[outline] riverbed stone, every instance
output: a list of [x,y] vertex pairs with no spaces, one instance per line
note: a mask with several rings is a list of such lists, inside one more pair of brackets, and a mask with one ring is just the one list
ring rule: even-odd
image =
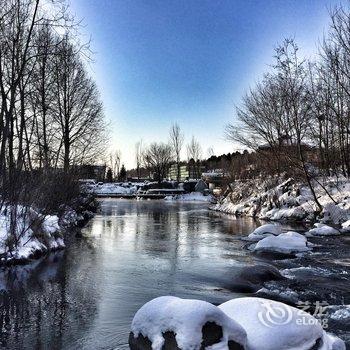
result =
[[241,268],[234,277],[232,284],[229,288],[230,289],[237,292],[248,293],[253,293],[260,289],[265,282],[279,280],[283,280],[286,278],[282,276],[277,268],[271,265],[264,264],[262,265],[256,265],[248,266]]

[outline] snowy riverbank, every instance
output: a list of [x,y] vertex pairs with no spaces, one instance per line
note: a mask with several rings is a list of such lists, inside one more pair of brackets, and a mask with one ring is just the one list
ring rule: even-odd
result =
[[4,206],[0,211],[0,264],[10,264],[23,263],[49,252],[65,248],[64,233],[68,230],[82,225],[93,216],[92,210],[94,206],[92,197],[82,197],[77,199],[74,207],[66,206],[58,215],[45,215],[34,209],[33,208],[19,205],[15,206]]
[[337,179],[331,178],[319,185],[315,185],[315,190],[317,197],[323,208],[322,212],[320,213],[309,188],[307,186],[290,179],[284,181],[277,178],[273,178],[266,180],[249,180],[244,182],[238,181],[233,184],[231,193],[210,209],[222,212],[237,215],[242,215],[254,217],[264,220],[279,221],[296,221],[311,222],[318,221],[322,223],[326,223],[338,225],[342,225],[345,231],[350,225],[350,185],[350,181],[346,179]]

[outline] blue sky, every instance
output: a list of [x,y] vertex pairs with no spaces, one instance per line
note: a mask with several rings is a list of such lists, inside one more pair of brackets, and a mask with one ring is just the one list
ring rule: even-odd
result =
[[186,142],[194,135],[202,145],[204,155],[211,146],[216,154],[227,153],[239,148],[224,140],[224,125],[234,120],[234,105],[239,104],[244,92],[258,80],[273,61],[274,47],[286,37],[295,37],[302,53],[309,57],[315,54],[317,43],[327,29],[329,9],[340,1],[328,0],[162,0],[71,0],[71,8],[78,18],[82,18],[85,25],[83,32],[92,37],[92,48],[95,54],[91,69],[100,89],[106,116],[110,123],[110,136],[112,147],[122,151],[122,161],[129,168],[134,166],[134,145],[141,138],[146,144],[155,141],[167,141],[169,128],[173,122],[177,121],[185,132]]

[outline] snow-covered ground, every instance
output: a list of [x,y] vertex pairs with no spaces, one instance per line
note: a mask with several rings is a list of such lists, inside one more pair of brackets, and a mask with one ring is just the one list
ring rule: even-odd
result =
[[78,226],[90,219],[94,214],[88,210],[83,210],[84,208],[94,210],[94,202],[92,197],[82,197],[76,199],[76,205],[82,212],[78,214],[73,208],[67,206],[63,208],[60,216],[54,215],[45,215],[30,207],[20,205],[14,206],[4,206],[0,211],[0,263],[14,263],[17,261],[26,261],[41,255],[47,252],[64,248],[65,244],[63,235],[64,231],[75,226]]
[[[222,336],[205,349],[212,349],[229,350],[229,340],[239,344],[237,348],[248,350],[308,350],[315,347],[319,350],[345,350],[345,345],[342,340],[324,331],[319,320],[306,312],[283,303],[255,297],[248,297],[233,299],[222,304],[217,307],[204,301],[182,299],[168,296],[164,296],[152,300],[141,307],[134,317],[131,327],[131,345],[138,341],[140,335],[150,341],[153,350],[161,350],[165,341],[164,334],[169,331],[174,333],[177,346],[182,349],[200,349],[205,336],[204,325],[210,322],[222,328]],[[131,346],[132,350],[141,347]]]
[[207,202],[214,203],[216,198],[209,194],[210,195],[203,195],[202,193],[198,192],[192,192],[190,193],[183,194],[179,195],[167,196],[166,195],[165,200],[170,201],[194,201]]
[[276,221],[284,220],[299,221],[313,221],[317,220],[323,223],[342,224],[344,229],[350,230],[350,181],[346,179],[337,179],[331,178],[323,182],[322,186],[315,184],[315,190],[319,201],[323,207],[323,211],[320,213],[309,188],[305,185],[298,183],[291,179],[282,182],[279,178],[271,178],[266,180],[251,180],[244,182],[236,182],[231,193],[219,203],[211,208],[215,210],[237,215],[243,215],[256,217],[260,219]]
[[[0,251],[1,261],[22,260],[28,259],[38,253],[57,249],[64,248],[65,246],[59,223],[59,218],[55,215],[50,215],[42,216],[33,209],[20,206],[6,208],[2,210],[0,216]],[[11,217],[17,217],[16,225],[11,224]],[[10,233],[12,226],[12,235]]]

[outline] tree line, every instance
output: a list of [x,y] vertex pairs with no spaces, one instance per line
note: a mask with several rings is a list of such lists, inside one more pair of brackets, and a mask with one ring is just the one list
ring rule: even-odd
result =
[[[6,0],[1,3],[0,10],[0,188],[2,201],[15,203],[25,200],[29,192],[44,193],[67,190],[64,186],[68,183],[75,166],[95,160],[101,153],[105,142],[105,125],[102,105],[96,84],[88,73],[87,65],[90,55],[88,44],[79,43],[77,32],[79,25],[70,14],[65,2],[60,0],[47,1],[39,0]],[[63,188],[58,188],[57,181]]]
[[[176,164],[176,180],[180,181],[180,167],[183,162],[183,152],[186,152],[187,157],[187,161],[192,161],[199,168],[203,159],[203,153],[201,145],[193,135],[189,142],[185,144],[185,136],[178,123],[176,122],[171,125],[167,142],[153,142],[147,145],[141,140],[136,142],[134,154],[136,167],[128,171],[130,176],[139,178],[148,177],[152,174],[155,180],[159,182],[168,177],[168,172],[171,165]],[[109,179],[125,180],[125,173],[121,174],[121,154],[120,149],[109,153],[108,165],[110,173]],[[213,153],[212,148],[207,150],[210,157]],[[199,169],[198,171],[198,177],[201,176]]]
[[228,139],[238,142],[255,151],[262,157],[269,157],[268,168],[262,169],[273,174],[285,173],[305,180],[308,184],[317,204],[321,208],[314,191],[315,181],[322,185],[320,179],[330,175],[350,177],[350,13],[345,7],[340,6],[333,9],[330,14],[330,26],[319,47],[317,58],[313,60],[307,60],[300,55],[295,39],[286,39],[275,49],[274,64],[258,83],[246,93],[240,105],[236,107],[236,117],[237,121],[228,125],[226,131]]

